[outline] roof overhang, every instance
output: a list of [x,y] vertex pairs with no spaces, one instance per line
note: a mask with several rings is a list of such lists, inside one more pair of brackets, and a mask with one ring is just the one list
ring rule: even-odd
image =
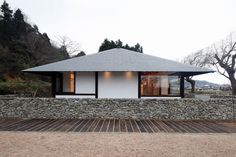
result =
[[137,52],[118,48],[113,49],[97,53],[85,56],[77,57],[57,62],[36,67],[24,70],[22,71],[25,72],[43,74],[47,74],[49,75],[54,73],[63,72],[75,71],[80,72],[90,72],[94,71],[99,72],[108,71],[119,72],[123,71],[144,72],[163,72],[176,73],[180,74],[184,76],[190,76],[208,73],[215,72],[212,70],[193,66],[166,59]]

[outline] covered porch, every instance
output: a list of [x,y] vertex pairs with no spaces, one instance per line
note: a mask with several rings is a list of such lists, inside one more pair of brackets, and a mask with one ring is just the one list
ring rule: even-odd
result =
[[129,71],[119,72],[112,72],[106,71],[104,72],[62,72],[52,73],[52,95],[57,98],[163,98],[184,98],[184,77],[194,74],[190,73],[182,73],[160,72],[133,72]]

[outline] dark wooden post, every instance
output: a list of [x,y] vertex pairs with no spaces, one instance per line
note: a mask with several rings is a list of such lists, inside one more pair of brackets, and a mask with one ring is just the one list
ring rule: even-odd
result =
[[57,75],[53,74],[51,76],[51,91],[52,97],[55,97],[56,89],[56,76]]
[[141,72],[138,72],[138,98],[141,98]]
[[98,72],[95,72],[95,98],[98,98]]
[[62,93],[63,91],[63,73],[59,73],[60,83],[60,88],[59,93]]
[[181,98],[184,98],[184,94],[185,96],[184,91],[184,76],[181,75],[180,78],[180,94]]
[[74,72],[74,95],[76,92],[76,74],[78,73]]

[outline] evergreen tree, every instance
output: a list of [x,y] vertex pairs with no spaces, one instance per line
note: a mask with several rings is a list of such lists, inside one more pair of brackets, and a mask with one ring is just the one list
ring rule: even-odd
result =
[[86,55],[84,51],[80,51],[77,55],[73,56],[76,57],[85,56]]
[[123,45],[123,42],[119,39],[116,41],[111,40],[111,41],[106,38],[103,42],[99,48],[99,52],[115,48],[123,48],[129,50],[136,51],[142,53],[143,53],[143,49],[141,45],[138,42],[137,44],[133,46],[129,46],[128,44]]
[[12,16],[13,11],[10,9],[9,4],[5,1],[4,1],[1,7],[1,11],[3,16],[2,17],[2,21],[0,23],[0,41],[4,47],[5,47],[7,43],[11,40],[14,33],[13,33]]
[[3,20],[6,22],[10,22],[12,19],[12,15],[13,11],[10,9],[9,4],[5,1],[4,1],[1,7],[1,11],[3,14]]
[[9,4],[5,1],[4,1],[0,8],[0,68],[0,80],[4,80],[6,78],[23,77],[21,70],[28,68],[61,60],[69,58],[69,55],[66,49],[54,47],[50,42],[50,39],[46,33],[40,33],[38,27],[35,25],[33,26],[24,20],[24,16],[21,10],[17,9],[14,13],[10,8]]
[[21,11],[20,9],[17,9],[14,14],[13,19],[13,21],[15,29],[15,35],[18,37],[22,34],[26,33],[26,24],[24,20],[24,16]]

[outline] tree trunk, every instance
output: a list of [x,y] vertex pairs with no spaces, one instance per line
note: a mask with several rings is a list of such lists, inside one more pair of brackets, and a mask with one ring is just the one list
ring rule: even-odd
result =
[[231,81],[230,79],[231,83],[232,91],[232,95],[236,95],[236,81]]
[[232,95],[236,95],[236,85],[234,86],[232,86]]
[[229,74],[229,79],[231,83],[232,91],[232,95],[236,95],[236,80],[234,76],[234,74],[230,75]]
[[191,92],[194,93],[195,93],[195,80],[193,80],[189,77],[186,77],[186,81],[190,83],[191,87]]

